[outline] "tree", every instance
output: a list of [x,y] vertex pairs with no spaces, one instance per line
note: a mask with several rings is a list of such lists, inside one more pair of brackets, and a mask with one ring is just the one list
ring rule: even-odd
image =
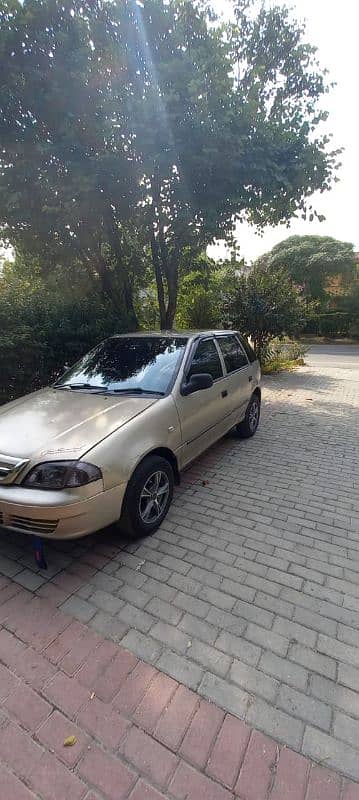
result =
[[235,287],[236,281],[235,262],[227,261],[217,264],[203,254],[193,261],[193,270],[182,275],[178,297],[176,320],[176,327],[186,329],[201,329],[220,328],[226,321],[225,307],[227,298]]
[[311,193],[331,187],[338,153],[328,151],[328,138],[317,133],[325,114],[318,110],[318,102],[327,88],[312,47],[303,42],[303,30],[284,8],[265,9],[252,0],[232,0],[236,23],[221,26],[204,0],[116,0],[48,0],[44,2],[3,0],[0,15],[0,53],[2,69],[0,96],[0,221],[6,238],[13,244],[46,257],[50,262],[86,263],[107,298],[125,300],[136,325],[131,284],[151,260],[157,288],[161,327],[172,327],[176,309],[182,252],[198,253],[217,237],[232,240],[236,220],[246,218],[259,227],[288,220],[297,210],[305,215]]
[[310,300],[315,300],[321,302],[327,300],[330,293],[330,284],[333,278],[340,276],[341,282],[353,278],[355,265],[353,245],[327,236],[309,235],[305,236],[292,236],[279,243],[268,253],[258,259],[256,265],[264,265],[267,269],[274,270],[285,267],[295,282],[303,287],[304,295]]
[[124,310],[117,309],[115,314],[111,303],[95,295],[87,276],[80,276],[76,285],[63,285],[63,270],[51,275],[50,280],[44,281],[41,272],[34,261],[31,265],[31,273],[26,271],[26,265],[18,263],[5,265],[0,280],[0,361],[1,365],[0,404],[50,383],[64,370],[64,366],[75,362],[100,340],[114,333],[120,333],[128,329],[129,323]]
[[294,334],[303,322],[305,315],[305,309],[302,297],[287,271],[283,268],[271,270],[256,266],[249,273],[238,276],[236,289],[233,296],[229,298],[229,312],[232,316],[234,327],[236,327],[252,339],[256,352],[261,361],[265,358],[269,343],[273,338]]
[[140,176],[131,144],[132,129],[128,125],[125,99],[128,95],[127,76],[122,74],[118,48],[118,9],[110,3],[56,1],[38,3],[28,0],[23,4],[10,1],[2,4],[0,20],[0,54],[2,69],[0,138],[2,142],[0,161],[0,219],[5,237],[19,250],[34,255],[48,268],[53,269],[59,263],[76,270],[78,263],[84,264],[96,279],[98,293],[115,307],[127,305],[131,325],[136,326],[131,281],[135,264],[135,250],[129,240],[133,213],[141,195],[139,184]]
[[343,312],[348,315],[349,321],[348,333],[355,338],[359,339],[359,266],[357,260],[356,261],[352,280],[350,283],[337,299],[337,307],[339,312]]

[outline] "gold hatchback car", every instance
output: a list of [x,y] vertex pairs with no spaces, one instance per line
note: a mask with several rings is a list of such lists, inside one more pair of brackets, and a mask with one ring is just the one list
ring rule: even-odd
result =
[[260,368],[254,352],[244,337],[233,331],[116,335],[102,342],[70,369],[52,386],[6,404],[0,410],[0,524],[8,529],[59,539],[80,537],[119,521],[133,535],[147,535],[156,530],[166,516],[172,499],[174,483],[178,483],[181,470],[217,440],[233,428],[243,437],[251,437],[258,427],[260,412]]

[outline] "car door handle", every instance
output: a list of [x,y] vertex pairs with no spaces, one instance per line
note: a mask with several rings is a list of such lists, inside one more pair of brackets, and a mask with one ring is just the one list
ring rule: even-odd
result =
[[250,382],[253,380],[253,376],[249,376],[248,379],[249,383]]
[[223,390],[221,393],[222,398],[224,398],[228,396],[228,392],[227,390]]

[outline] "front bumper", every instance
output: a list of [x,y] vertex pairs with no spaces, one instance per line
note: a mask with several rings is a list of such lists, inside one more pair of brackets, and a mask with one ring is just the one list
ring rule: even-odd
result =
[[106,491],[102,490],[102,482],[97,482],[77,490],[50,491],[27,489],[17,485],[0,487],[0,526],[13,531],[37,535],[45,538],[58,539],[69,539],[81,537],[105,527],[117,521],[120,517],[126,487],[125,483],[119,485]]

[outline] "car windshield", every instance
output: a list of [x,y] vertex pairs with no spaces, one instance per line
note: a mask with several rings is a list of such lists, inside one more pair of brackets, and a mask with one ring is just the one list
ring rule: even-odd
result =
[[124,393],[132,391],[136,393],[146,392],[160,394],[166,393],[174,377],[186,347],[187,341],[184,337],[175,337],[147,336],[145,337],[117,337],[106,340],[85,356],[56,382],[55,387],[60,388],[91,390]]

